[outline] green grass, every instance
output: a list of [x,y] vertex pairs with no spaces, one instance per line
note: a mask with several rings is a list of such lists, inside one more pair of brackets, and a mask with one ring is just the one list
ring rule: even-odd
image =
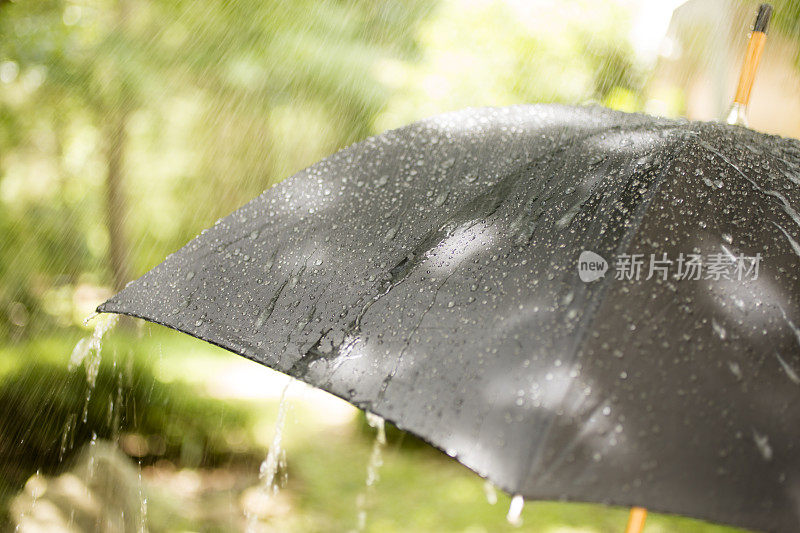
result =
[[[168,447],[158,456],[144,457],[145,465],[166,458],[178,468],[203,469],[214,467],[233,471],[240,481],[235,488],[208,492],[202,501],[190,501],[154,483],[152,497],[161,498],[175,514],[167,524],[157,524],[163,514],[152,514],[152,531],[233,531],[242,529],[241,488],[257,483],[257,462],[266,453],[278,407],[277,400],[224,400],[209,396],[209,384],[232,367],[271,376],[256,364],[202,342],[159,327],[147,327],[142,336],[130,331],[112,332],[103,348],[103,361],[87,423],[78,440],[94,432],[112,440],[123,430],[150,435],[160,432]],[[597,505],[548,502],[527,502],[521,528],[512,527],[505,519],[510,497],[498,492],[498,503],[488,504],[482,479],[455,461],[412,437],[393,434],[385,450],[379,481],[367,497],[367,532],[413,532],[623,532],[628,510]],[[279,497],[282,506],[266,521],[270,531],[301,532],[332,532],[352,530],[356,524],[358,496],[365,491],[366,470],[375,434],[356,416],[341,424],[326,423],[316,403],[292,399],[283,441],[288,459],[288,480]],[[85,380],[82,371],[67,373],[66,362],[81,332],[73,331],[56,338],[38,339],[0,349],[0,404],[15,406],[17,419],[0,426],[0,443],[6,433],[6,448],[0,447],[0,473],[8,473],[9,454],[18,453],[7,437],[28,424],[45,410],[48,414],[32,434],[36,449],[22,466],[16,465],[14,479],[0,493],[8,499],[38,467],[57,475],[58,463],[53,461],[65,416],[82,408]],[[735,530],[684,518],[650,514],[645,532],[723,533]],[[108,406],[120,383],[125,384],[126,406],[122,407],[120,427],[109,427]]]
[[[412,531],[419,532],[564,532],[568,531],[621,533],[625,528],[628,510],[597,505],[553,502],[530,502],[525,505],[522,528],[513,527],[504,519],[511,499],[498,491],[498,502],[493,506],[487,502],[482,479],[444,454],[430,448],[406,447],[389,444],[384,452],[384,464],[380,471],[380,480],[369,497],[367,531],[384,533]],[[286,531],[349,531],[356,523],[356,496],[364,491],[367,463],[373,443],[356,428],[346,432],[316,431],[299,423],[288,430],[287,445],[290,477],[287,488],[291,493],[299,514],[305,518],[302,524],[288,524]],[[645,532],[723,533],[737,530],[680,517],[650,514]]]
[[4,347],[0,356],[3,362],[0,374],[0,479],[0,526],[4,518],[3,507],[35,472],[55,476],[71,466],[73,457],[94,438],[125,443],[129,435],[135,435],[148,446],[133,452],[144,465],[164,459],[186,466],[204,467],[241,462],[257,465],[256,446],[248,434],[235,440],[230,437],[246,432],[257,416],[241,404],[225,403],[205,396],[187,383],[163,383],[154,374],[147,343],[125,334],[105,344],[96,379],[91,387],[84,368],[68,369],[69,357],[81,332],[70,332],[59,338],[39,339]]

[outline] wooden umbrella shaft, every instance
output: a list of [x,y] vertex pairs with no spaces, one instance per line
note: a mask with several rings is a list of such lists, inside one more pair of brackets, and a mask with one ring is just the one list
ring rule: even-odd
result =
[[746,55],[740,76],[734,101],[735,102],[744,106],[748,105],[756,72],[766,40],[766,33],[759,31],[753,31],[750,37]]

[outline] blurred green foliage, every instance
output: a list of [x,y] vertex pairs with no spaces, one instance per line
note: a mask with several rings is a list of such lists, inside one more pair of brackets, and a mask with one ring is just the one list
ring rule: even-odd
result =
[[[800,41],[800,0],[773,0],[770,2],[773,6],[773,18],[772,25],[773,29],[794,40]],[[796,46],[795,62],[798,69],[800,69],[800,46]]]

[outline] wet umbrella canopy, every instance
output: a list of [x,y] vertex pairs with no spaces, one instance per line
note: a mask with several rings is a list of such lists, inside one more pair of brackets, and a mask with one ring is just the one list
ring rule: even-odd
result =
[[510,493],[533,499],[559,499],[634,505],[757,529],[798,531],[800,519],[800,143],[718,124],[671,121],[592,108],[520,106],[450,113],[379,135],[335,154],[268,191],[218,223],[100,307],[100,311],[137,316],[191,334],[324,389],[417,434]]

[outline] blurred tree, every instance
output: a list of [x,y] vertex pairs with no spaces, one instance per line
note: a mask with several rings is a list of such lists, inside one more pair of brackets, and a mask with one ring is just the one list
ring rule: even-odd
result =
[[[592,66],[593,72],[594,97],[608,106],[615,91],[626,91],[632,94],[640,94],[643,85],[642,78],[636,67],[633,52],[630,47],[605,42],[598,44],[587,39],[584,46],[585,56]],[[638,109],[626,109],[633,112]],[[635,105],[642,105],[640,101]]]
[[[105,123],[103,129],[106,144],[105,148],[106,168],[106,222],[108,230],[108,257],[111,269],[113,288],[120,291],[131,278],[130,253],[126,229],[127,209],[124,187],[125,181],[125,155],[127,147],[127,125],[131,111],[137,100],[134,85],[135,81],[121,72],[115,62],[104,73],[107,77],[108,95],[102,103],[101,111]],[[131,7],[130,0],[116,0],[116,5],[112,7],[114,14],[110,27],[113,35],[126,35],[128,31],[127,26]]]

